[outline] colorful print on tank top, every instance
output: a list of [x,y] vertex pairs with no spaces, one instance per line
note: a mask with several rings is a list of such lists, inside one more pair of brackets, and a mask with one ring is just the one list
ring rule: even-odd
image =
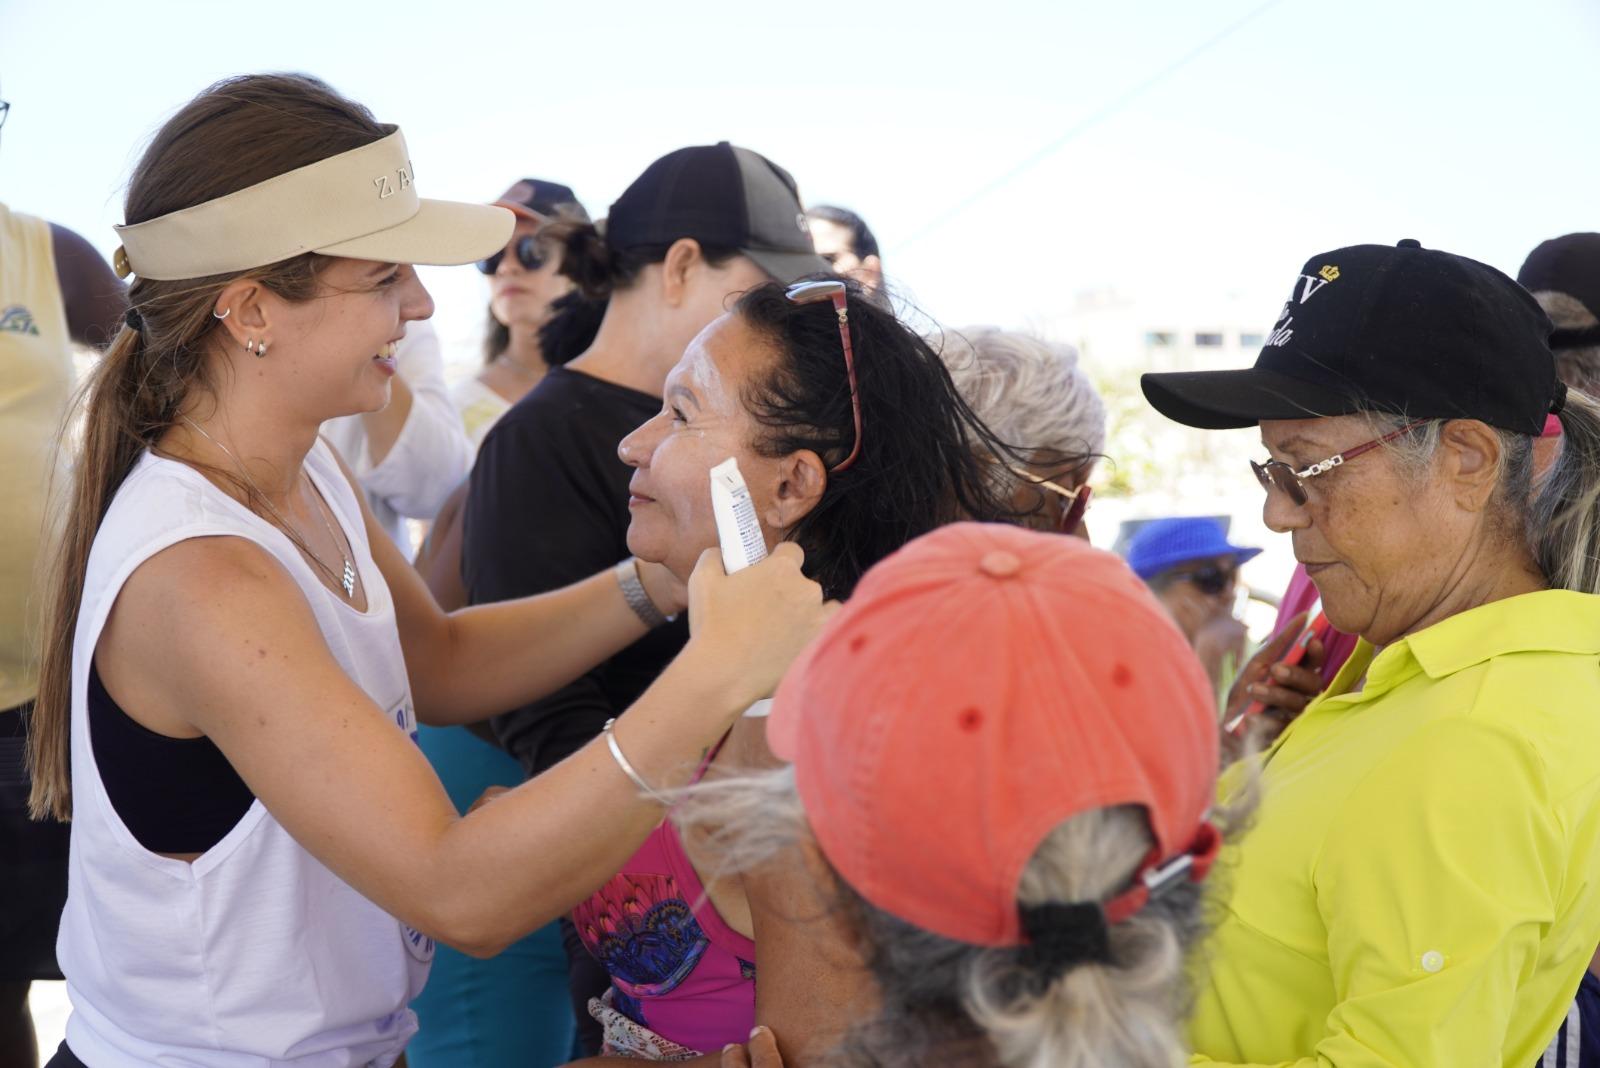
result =
[[642,873],[624,873],[614,877],[601,890],[575,909],[572,917],[587,950],[607,968],[620,995],[617,1008],[643,1024],[637,999],[661,996],[675,990],[694,969],[710,943],[673,876]]

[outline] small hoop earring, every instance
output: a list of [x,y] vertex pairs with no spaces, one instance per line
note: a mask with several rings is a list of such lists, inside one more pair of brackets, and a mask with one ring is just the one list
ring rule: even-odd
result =
[[256,345],[255,339],[251,338],[247,340],[245,347],[246,352],[254,354]]
[[258,346],[255,355],[258,359],[266,357],[267,351],[267,345],[265,341],[262,341]]
[[225,320],[231,313],[231,307],[219,315],[214,308],[212,313],[214,318],[218,320]]

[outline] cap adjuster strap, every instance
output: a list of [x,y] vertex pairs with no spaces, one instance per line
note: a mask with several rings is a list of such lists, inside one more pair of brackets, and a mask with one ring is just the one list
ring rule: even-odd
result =
[[1086,963],[1112,964],[1109,937],[1110,926],[1130,919],[1148,904],[1184,881],[1199,883],[1206,877],[1220,849],[1221,835],[1209,821],[1203,821],[1188,851],[1162,862],[1155,850],[1150,851],[1134,878],[1134,885],[1101,905],[1095,902],[1053,903],[1019,906],[1020,925],[1028,940],[1023,957],[1037,973],[1040,981],[1047,985],[1075,966]]

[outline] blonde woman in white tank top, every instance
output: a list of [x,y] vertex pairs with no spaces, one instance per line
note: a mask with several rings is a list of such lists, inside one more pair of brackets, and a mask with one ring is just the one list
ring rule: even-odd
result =
[[[96,372],[48,625],[33,745],[35,812],[74,813],[71,887],[59,947],[75,1008],[59,1063],[106,1068],[147,1064],[348,1066],[393,1064],[416,1024],[405,1004],[422,986],[433,938],[485,956],[569,909],[614,873],[660,820],[663,808],[644,791],[684,783],[696,759],[751,702],[766,695],[827,613],[791,546],[760,566],[727,578],[710,554],[686,593],[696,632],[685,652],[609,733],[546,774],[459,819],[409,734],[415,722],[466,723],[533,700],[628,645],[685,598],[664,576],[628,565],[549,595],[445,614],[374,521],[317,428],[329,418],[380,408],[387,400],[393,342],[433,308],[410,263],[468,263],[502,246],[512,223],[503,209],[419,201],[401,136],[312,78],[256,75],[218,84],[187,105],[157,134],[130,183],[119,270],[133,273],[131,318]],[[242,819],[202,854],[161,855],[139,844],[105,788],[119,753],[95,750],[89,708],[92,670],[117,710],[150,736],[213,743],[255,799]],[[270,143],[273,173],[248,174],[251,146]]]

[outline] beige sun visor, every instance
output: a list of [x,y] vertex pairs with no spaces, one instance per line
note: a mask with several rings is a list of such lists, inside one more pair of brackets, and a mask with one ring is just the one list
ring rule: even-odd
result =
[[162,280],[201,278],[269,265],[307,252],[399,263],[454,266],[482,259],[504,247],[514,228],[514,214],[497,206],[419,199],[403,135],[392,125],[390,134],[368,145],[301,167],[231,194],[145,222],[115,227],[123,246],[114,260],[119,274]]

